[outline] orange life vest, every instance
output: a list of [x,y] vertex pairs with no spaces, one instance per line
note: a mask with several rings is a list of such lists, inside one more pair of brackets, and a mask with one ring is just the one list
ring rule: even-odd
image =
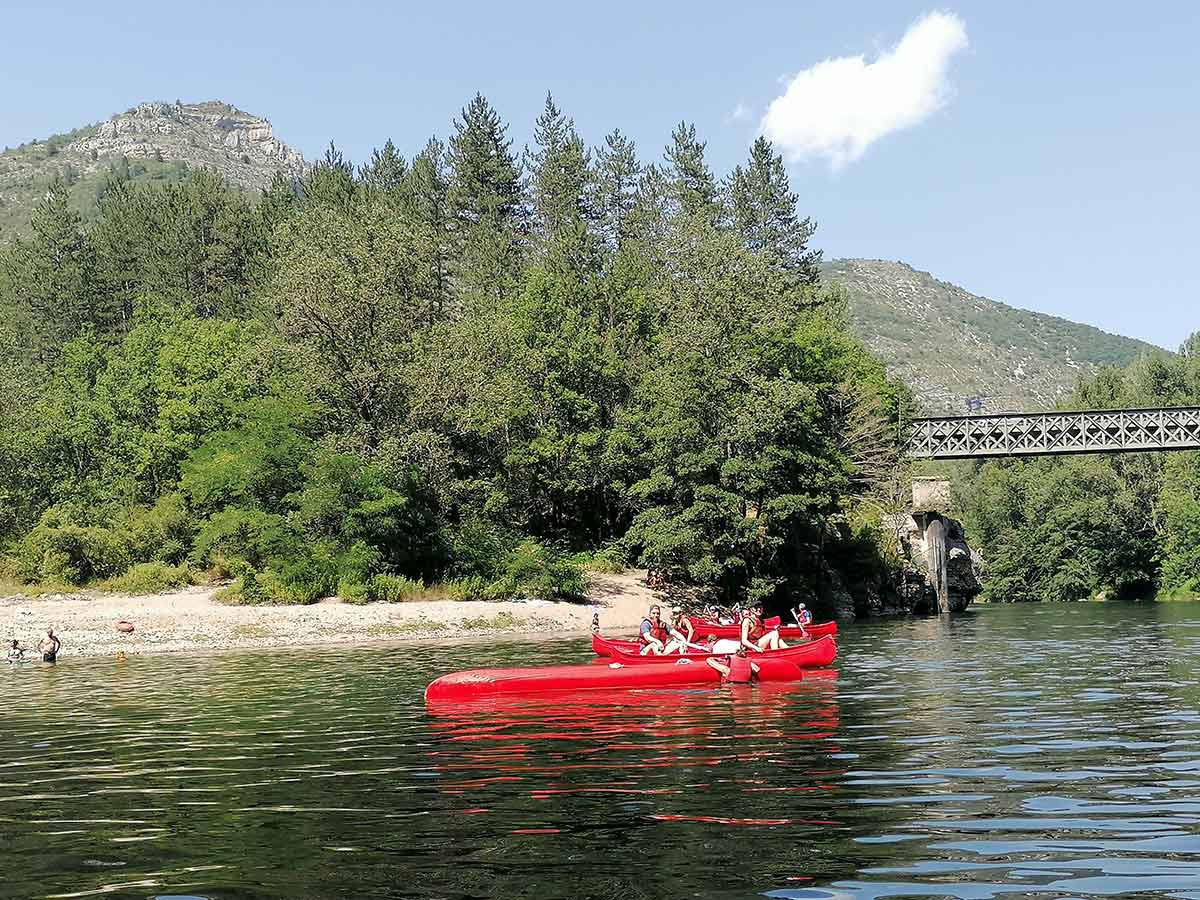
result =
[[760,617],[753,615],[747,615],[746,618],[751,624],[748,634],[748,639],[753,642],[757,641],[767,633],[767,631]]
[[[656,639],[660,642],[665,643],[669,637],[667,627],[661,621],[655,622],[648,618],[644,618],[643,624],[649,623],[651,627],[648,635]],[[647,637],[647,632],[641,632],[640,636],[645,641]]]
[[734,654],[729,657],[729,673],[726,677],[727,681],[733,683],[751,683],[753,676],[753,671],[750,660],[744,656]]

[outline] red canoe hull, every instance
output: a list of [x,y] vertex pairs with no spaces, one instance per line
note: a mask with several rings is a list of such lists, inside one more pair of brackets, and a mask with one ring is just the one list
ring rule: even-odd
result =
[[[696,638],[701,639],[711,634],[718,638],[740,638],[741,628],[740,624],[722,625],[695,620],[693,624]],[[835,621],[822,623],[814,623],[806,628],[808,635],[815,637],[838,634],[838,627]],[[778,630],[784,639],[801,639],[802,635],[798,626],[781,626]],[[769,628],[774,626],[769,624],[772,620],[768,619],[763,623]]]
[[[818,668],[828,665],[838,657],[838,643],[828,636],[780,650],[766,650],[762,653],[750,653],[750,659],[756,662],[766,659],[786,660],[802,668]],[[640,655],[636,652],[626,652],[618,647],[610,647],[610,658],[631,666],[662,666],[681,659],[702,661],[714,656],[722,657],[728,655],[724,653],[701,653],[673,654],[669,656]],[[592,637],[592,647],[596,647],[597,635]]]
[[[428,685],[425,694],[426,701],[469,700],[498,695],[551,693],[596,690],[624,690],[712,685],[721,683],[721,675],[702,660],[688,660],[653,666],[604,666],[580,665],[531,668],[481,669],[453,673],[437,679]],[[797,681],[803,677],[802,669],[786,659],[756,659],[761,681]]]
[[[620,658],[624,661],[628,657],[637,657],[641,660],[653,661],[666,659],[670,660],[677,659],[680,655],[673,654],[669,657],[640,655],[641,647],[638,641],[607,638],[593,632],[592,639],[592,648],[597,657]],[[818,660],[830,651],[824,649],[817,651],[810,650],[816,645],[827,646],[821,638],[809,642],[792,646],[781,652],[790,653],[807,650]],[[711,654],[689,652],[686,656],[693,658],[703,658]],[[828,642],[828,646],[834,646],[834,656],[837,651],[831,636]],[[828,665],[828,662],[821,662],[814,665]],[[767,651],[771,654],[781,651]]]

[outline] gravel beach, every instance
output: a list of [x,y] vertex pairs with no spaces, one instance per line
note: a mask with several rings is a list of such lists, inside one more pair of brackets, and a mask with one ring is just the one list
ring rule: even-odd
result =
[[[644,571],[621,574],[593,576],[586,603],[535,601],[492,602],[437,600],[390,604],[351,605],[333,599],[306,606],[231,606],[213,601],[216,587],[195,587],[159,595],[52,595],[38,598],[12,597],[0,599],[0,637],[7,645],[15,638],[25,647],[34,648],[51,625],[63,642],[63,657],[161,653],[248,648],[297,647],[343,643],[356,644],[448,637],[452,635],[586,633],[596,612],[607,632],[634,630],[657,595],[646,586]],[[120,619],[134,624],[133,634],[123,634],[114,627]]]

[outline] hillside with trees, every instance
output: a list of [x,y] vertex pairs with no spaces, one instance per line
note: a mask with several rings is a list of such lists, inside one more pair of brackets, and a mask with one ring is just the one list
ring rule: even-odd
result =
[[1070,398],[1080,379],[1092,378],[1102,367],[1128,365],[1145,353],[1162,354],[1162,348],[1053,316],[1013,307],[974,294],[899,262],[846,258],[822,264],[822,277],[846,290],[855,329],[867,346],[887,364],[890,372],[910,385],[928,413],[960,415],[970,412],[991,412],[1053,408]]
[[535,146],[518,154],[496,109],[477,95],[454,121],[450,133],[405,156],[389,141],[357,170],[334,149],[298,179],[279,174],[255,197],[212,170],[189,171],[180,181],[142,182],[111,172],[89,222],[61,179],[52,184],[23,235],[0,254],[0,545],[9,579],[30,584],[148,589],[199,577],[235,579],[227,595],[240,601],[396,600],[435,590],[455,597],[579,596],[583,566],[638,564],[723,598],[875,603],[891,575],[877,527],[897,470],[891,427],[910,397],[851,333],[844,302],[821,283],[811,223],[798,208],[781,160],[765,140],[725,179],[712,172],[695,128],[681,123],[661,157],[647,162],[618,130],[591,149],[550,98],[537,122]]

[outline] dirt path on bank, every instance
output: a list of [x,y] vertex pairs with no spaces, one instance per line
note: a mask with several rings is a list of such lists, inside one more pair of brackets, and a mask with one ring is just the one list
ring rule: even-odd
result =
[[[646,586],[644,572],[632,571],[617,575],[594,575],[586,603],[535,601],[490,602],[438,600],[391,604],[350,605],[332,599],[308,606],[228,606],[212,600],[217,588],[195,587],[167,594],[139,596],[109,595],[56,595],[39,598],[14,597],[0,600],[0,637],[7,647],[13,638],[33,648],[51,625],[64,642],[63,655],[138,654],[259,647],[298,647],[332,643],[393,642],[411,638],[433,638],[459,634],[585,633],[597,612],[606,633],[634,630],[657,595]],[[119,634],[114,624],[122,618],[135,624],[134,634]]]

